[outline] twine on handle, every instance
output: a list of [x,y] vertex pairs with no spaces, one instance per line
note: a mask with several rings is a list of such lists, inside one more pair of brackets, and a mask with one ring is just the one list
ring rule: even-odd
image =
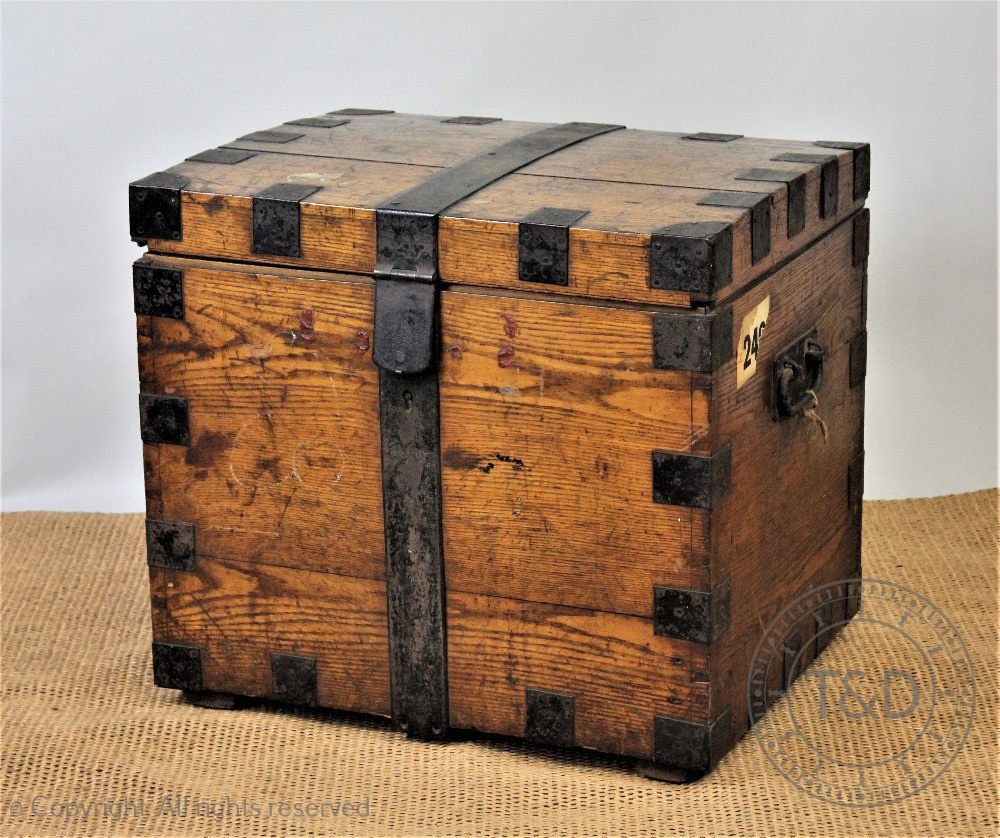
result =
[[819,400],[817,395],[813,389],[808,389],[805,392],[812,397],[813,402],[811,406],[803,411],[803,415],[812,421],[818,423],[822,432],[824,445],[828,443],[829,433],[827,423],[818,415],[817,410],[819,406]]

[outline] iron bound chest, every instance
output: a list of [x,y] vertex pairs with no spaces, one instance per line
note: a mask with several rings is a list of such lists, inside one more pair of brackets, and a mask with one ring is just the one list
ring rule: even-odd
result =
[[[708,133],[661,133],[590,123],[551,125],[468,117],[442,118],[351,108],[252,133],[129,186],[131,236],[148,250],[134,265],[155,682],[205,703],[244,695],[387,716],[410,735],[437,740],[468,729],[620,755],[687,777],[706,772],[747,728],[747,668],[763,627],[791,600],[815,586],[860,575],[869,149],[862,143],[777,141]],[[851,606],[831,604],[830,622],[850,620]],[[822,649],[793,650],[801,666]]]

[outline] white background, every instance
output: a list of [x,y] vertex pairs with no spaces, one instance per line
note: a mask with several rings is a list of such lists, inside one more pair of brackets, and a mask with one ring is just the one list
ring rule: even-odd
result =
[[777,138],[866,140],[872,142],[871,239],[866,437],[867,498],[937,495],[996,485],[997,7],[992,3],[910,3],[264,4],[7,4],[3,8],[2,488],[4,508],[139,512],[143,507],[130,265],[140,252],[128,238],[127,183],[253,130],[351,105],[446,115],[469,114],[548,122],[580,120],[662,130],[727,132]]

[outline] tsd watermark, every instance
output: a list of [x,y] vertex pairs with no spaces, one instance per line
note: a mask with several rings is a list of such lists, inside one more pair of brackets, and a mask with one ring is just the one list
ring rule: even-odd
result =
[[[975,708],[975,682],[969,653],[955,625],[935,606],[915,592],[893,583],[869,579],[837,581],[808,592],[786,607],[767,628],[752,658],[747,687],[748,710],[757,740],[773,766],[802,791],[826,802],[853,807],[877,807],[909,797],[929,785],[951,764],[968,735]],[[852,643],[870,651],[863,668],[838,664],[837,648],[825,654],[809,672],[804,669],[827,645],[835,632],[851,621]]]

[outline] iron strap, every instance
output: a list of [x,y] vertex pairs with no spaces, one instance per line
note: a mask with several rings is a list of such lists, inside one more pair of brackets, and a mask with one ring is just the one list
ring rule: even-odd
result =
[[437,218],[443,211],[492,183],[548,155],[584,140],[619,129],[623,126],[573,122],[547,128],[518,138],[437,174],[420,184],[387,200],[376,209],[376,275],[431,282],[437,277]]
[[414,737],[444,739],[448,728],[448,699],[446,655],[444,568],[442,543],[439,396],[435,356],[437,333],[437,235],[439,214],[484,187],[545,156],[576,143],[624,127],[584,123],[569,123],[533,132],[432,176],[427,181],[386,201],[376,209],[376,290],[373,359],[378,366],[389,646],[391,714],[398,727]]

